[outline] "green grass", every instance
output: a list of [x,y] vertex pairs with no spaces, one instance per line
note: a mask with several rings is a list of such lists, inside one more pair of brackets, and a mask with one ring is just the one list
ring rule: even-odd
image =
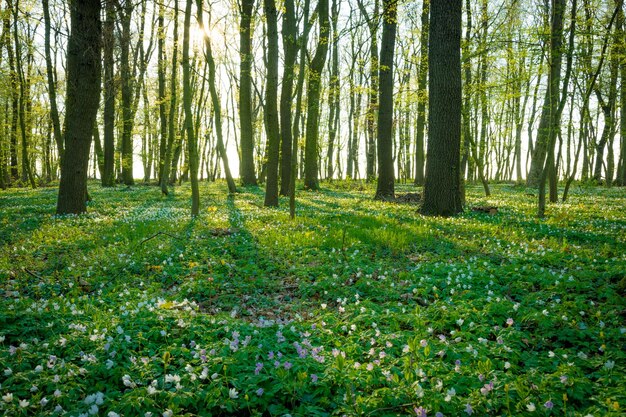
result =
[[[428,218],[417,214],[415,206],[371,201],[373,188],[338,182],[317,193],[299,192],[297,220],[289,220],[287,199],[276,209],[262,208],[263,190],[253,188],[228,198],[225,184],[201,184],[202,212],[196,219],[189,218],[190,188],[177,188],[174,197],[162,197],[155,187],[103,189],[93,182],[87,216],[55,217],[56,188],[0,192],[0,414],[10,415],[160,415],[347,416],[421,415],[421,406],[430,415],[570,415],[619,416],[626,410],[626,189],[574,187],[568,203],[549,206],[546,220],[534,218],[536,199],[520,186],[493,185],[494,196],[486,200],[478,187],[468,186],[468,206],[497,205],[500,211],[492,216],[469,210],[454,219]],[[410,186],[399,186],[399,192],[415,192]]]

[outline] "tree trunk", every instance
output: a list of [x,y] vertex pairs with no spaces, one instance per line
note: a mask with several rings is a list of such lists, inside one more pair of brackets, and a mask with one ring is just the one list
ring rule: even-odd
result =
[[461,0],[442,0],[431,3],[431,17],[429,31],[429,128],[428,153],[424,191],[424,202],[420,212],[427,215],[451,216],[462,211],[459,189],[459,181],[462,95],[460,51],[461,44],[462,6]]
[[535,150],[527,183],[531,186],[538,181],[539,191],[537,216],[541,218],[545,215],[546,193],[545,186],[550,170],[554,165],[554,150],[560,122],[559,111],[562,52],[563,20],[565,9],[565,0],[555,0],[552,9],[550,45],[550,68],[548,76],[548,85],[541,118]]
[[199,213],[200,199],[199,195],[198,174],[198,157],[197,140],[194,128],[192,109],[192,101],[190,60],[189,56],[190,42],[191,10],[193,0],[187,0],[186,5],[184,19],[184,27],[182,53],[183,79],[183,101],[185,117],[185,125],[187,136],[187,140],[188,158],[190,170],[190,177],[192,196],[191,215],[196,217]]
[[382,35],[379,78],[380,86],[377,141],[378,161],[378,171],[379,175],[375,198],[384,200],[395,197],[394,183],[395,183],[392,146],[393,142],[392,136],[393,110],[393,73],[394,55],[397,20],[397,0],[383,0],[383,31]]
[[[178,57],[178,0],[174,0],[174,26],[171,80],[169,113],[167,122],[168,132],[167,144],[164,152],[165,156],[160,176],[160,184],[162,195],[168,195],[168,186],[170,178],[170,173],[176,136],[177,100],[177,87],[178,83],[177,79]],[[163,127],[163,120],[160,125]]]
[[420,186],[424,184],[424,170],[425,160],[424,139],[426,115],[426,105],[428,101],[427,81],[428,67],[428,36],[429,28],[430,0],[424,0],[422,8],[421,19],[420,53],[418,69],[417,92],[417,113],[415,129],[415,179],[414,184]]
[[55,74],[55,70],[52,64],[51,54],[50,39],[51,26],[50,19],[49,4],[48,0],[42,0],[43,11],[45,27],[44,45],[46,66],[46,71],[48,86],[50,109],[50,114],[52,122],[54,139],[57,146],[57,152],[59,156],[59,161],[61,161],[63,156],[63,140],[58,110],[57,106]]
[[282,32],[282,36],[284,55],[284,68],[281,91],[280,106],[280,138],[281,142],[280,171],[281,182],[280,189],[280,195],[286,196],[290,194],[291,178],[291,165],[293,136],[292,125],[292,103],[293,87],[296,65],[296,61],[298,49],[297,41],[297,27],[294,0],[285,0],[284,5]]
[[267,27],[267,66],[265,96],[265,125],[266,135],[268,142],[266,158],[267,162],[266,188],[264,206],[278,207],[278,169],[280,146],[279,120],[277,103],[278,85],[278,29],[277,22],[278,12],[274,0],[264,0],[264,9]]
[[[215,71],[215,63],[212,52],[211,41],[209,37],[204,37],[205,54],[205,58],[208,64],[209,70],[209,75],[208,79],[209,87],[213,108],[217,141],[217,151],[222,160],[226,179],[230,194],[237,192],[236,186],[231,174],[226,151],[223,140],[222,133],[221,106],[219,97],[217,93]],[[197,0],[197,19],[200,26],[204,27],[203,21],[202,0]]]
[[101,76],[101,25],[100,18],[101,4],[100,0],[73,0],[70,7],[71,15],[71,28],[67,48],[67,82],[65,107],[66,111],[65,124],[65,156],[62,163],[56,214],[78,214],[86,211],[86,190],[88,162],[92,134],[99,103]]
[[252,121],[252,98],[251,69],[252,65],[251,40],[252,35],[251,26],[252,14],[254,7],[255,0],[241,0],[240,5],[241,16],[240,29],[240,54],[241,58],[240,65],[239,113],[240,123],[241,169],[241,181],[244,186],[256,185],[257,181],[255,173],[254,160],[254,141]]
[[318,12],[320,31],[318,44],[315,55],[309,64],[308,78],[307,112],[305,150],[305,174],[304,185],[306,189],[319,190],[318,163],[318,144],[320,101],[321,79],[321,75],[325,62],[328,49],[329,31],[328,0],[319,0],[318,7]]

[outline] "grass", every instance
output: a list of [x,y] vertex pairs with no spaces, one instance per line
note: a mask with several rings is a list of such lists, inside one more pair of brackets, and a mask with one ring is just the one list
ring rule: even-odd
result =
[[[263,189],[251,188],[228,198],[224,184],[201,184],[202,215],[189,218],[189,187],[176,188],[175,196],[165,198],[153,187],[103,189],[91,183],[88,215],[54,217],[56,189],[11,190],[0,195],[0,412],[6,415],[141,416],[249,415],[253,416],[517,415],[622,416],[626,405],[626,301],[626,190],[576,187],[567,203],[550,206],[546,220],[535,219],[535,199],[522,188],[504,184],[493,186],[494,196],[485,200],[478,187],[468,186],[468,206],[495,205],[500,209],[495,216],[469,210],[454,219],[428,218],[417,214],[415,206],[371,201],[374,189],[338,182],[317,193],[299,192],[297,220],[290,221],[286,199],[278,209],[262,208]],[[401,185],[399,192],[415,190]]]

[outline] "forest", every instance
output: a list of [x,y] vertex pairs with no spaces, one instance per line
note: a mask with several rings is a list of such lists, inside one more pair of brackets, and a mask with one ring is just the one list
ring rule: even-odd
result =
[[0,0],[0,335],[0,414],[10,416],[438,416],[622,416],[626,407],[626,25],[622,0]]

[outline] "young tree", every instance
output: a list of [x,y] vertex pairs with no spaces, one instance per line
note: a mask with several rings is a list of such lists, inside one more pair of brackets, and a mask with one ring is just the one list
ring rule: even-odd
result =
[[395,196],[394,184],[395,180],[393,160],[393,144],[392,133],[393,111],[393,74],[394,54],[397,20],[397,0],[383,0],[383,28],[380,59],[379,74],[380,89],[379,94],[379,107],[377,131],[378,171],[379,175],[375,199],[389,199]]
[[422,214],[431,215],[451,216],[462,211],[460,192],[460,150],[462,95],[460,50],[461,44],[462,0],[439,0],[431,3],[431,10],[429,30],[429,48],[428,52],[429,62],[429,132],[424,195],[424,202],[421,209]]
[[67,81],[65,107],[66,111],[64,139],[65,156],[61,166],[61,176],[56,214],[78,214],[86,211],[86,186],[89,154],[94,125],[99,104],[101,76],[101,22],[100,18],[101,0],[72,0],[70,4],[71,28],[67,48]]

